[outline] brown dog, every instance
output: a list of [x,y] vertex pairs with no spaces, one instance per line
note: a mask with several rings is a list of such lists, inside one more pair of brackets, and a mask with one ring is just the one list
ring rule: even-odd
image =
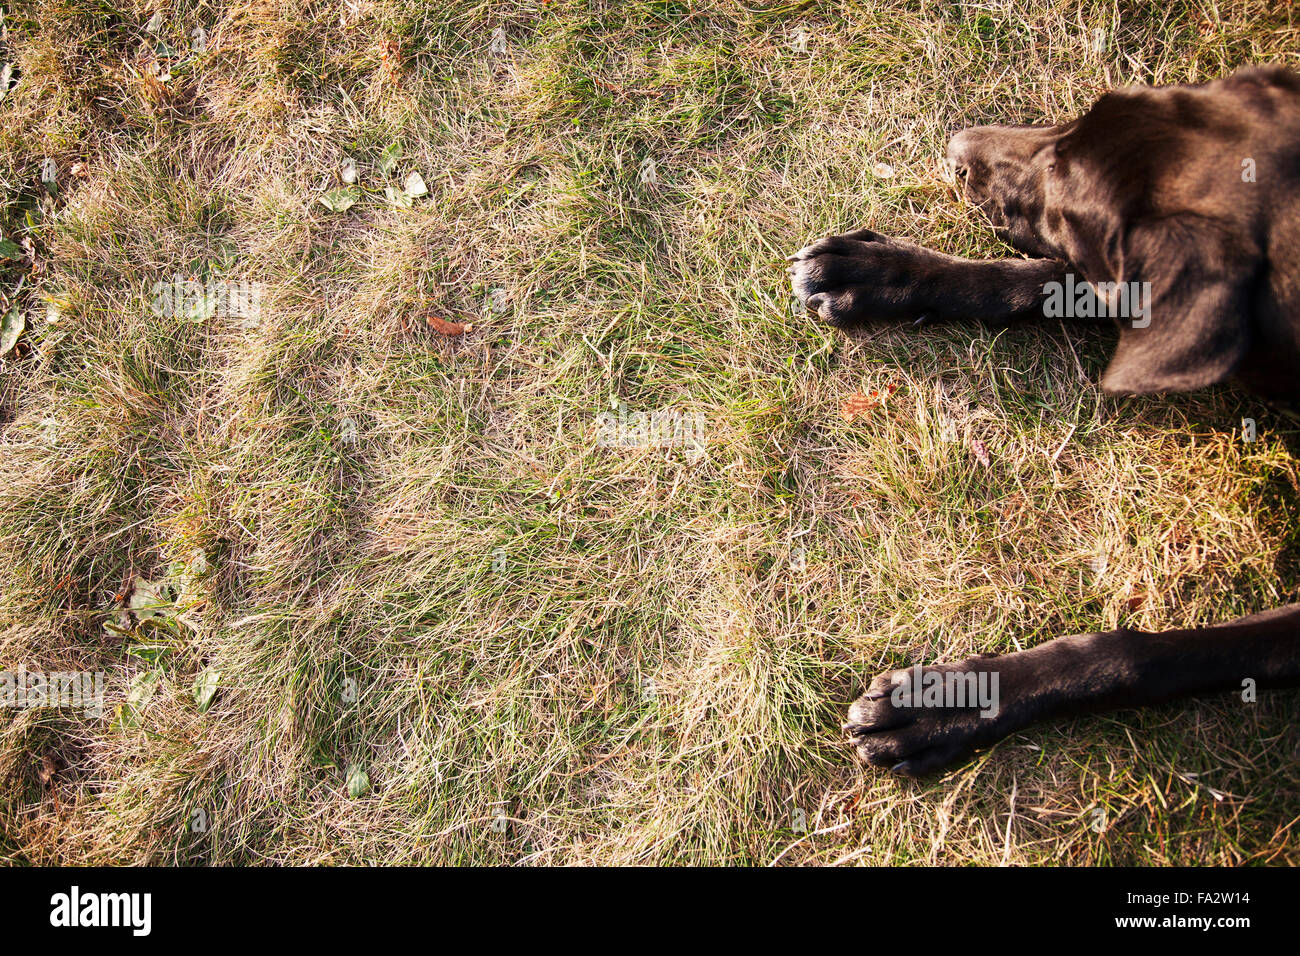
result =
[[[969,198],[987,213],[999,235],[1033,258],[980,261],[956,258],[864,230],[820,240],[796,253],[790,270],[795,294],[827,322],[842,325],[873,319],[937,320],[963,318],[1002,321],[1049,315],[1111,316],[1120,324],[1120,342],[1101,382],[1105,391],[1122,394],[1186,391],[1230,380],[1279,401],[1300,398],[1300,77],[1284,69],[1256,68],[1204,85],[1129,89],[1105,94],[1084,117],[1059,126],[988,126],[961,131],[949,144],[947,162]],[[1147,634],[1128,629],[1058,638],[1026,651],[880,675],[851,707],[845,729],[862,760],[912,775],[936,770],[1040,718],[1085,711],[1129,707],[1199,692],[1300,683],[1300,608],[1299,603],[1213,627]]]

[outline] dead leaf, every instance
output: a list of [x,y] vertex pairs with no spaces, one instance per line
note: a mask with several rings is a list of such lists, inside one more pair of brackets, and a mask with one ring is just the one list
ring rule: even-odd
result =
[[412,171],[406,178],[404,183],[403,190],[406,195],[412,199],[421,197],[428,194],[428,189],[426,184],[421,175],[418,171]]
[[841,414],[846,422],[850,422],[856,417],[884,403],[886,399],[896,391],[896,385],[890,384],[881,390],[872,389],[867,395],[857,391],[848,396],[841,405]]
[[430,314],[426,319],[427,324],[440,334],[447,336],[457,336],[473,330],[473,325],[468,323],[460,323],[450,322]]
[[0,356],[6,354],[14,348],[26,326],[26,322],[22,312],[18,305],[14,304],[0,319]]
[[169,100],[172,94],[167,84],[171,79],[170,73],[161,71],[156,61],[142,69],[139,74],[139,83],[144,97],[157,105]]
[[399,44],[395,39],[385,39],[381,45],[381,69],[388,78],[395,79],[403,64],[403,60]]
[[987,448],[981,440],[973,438],[970,441],[970,448],[972,452],[981,465],[986,468],[990,467],[990,457]]

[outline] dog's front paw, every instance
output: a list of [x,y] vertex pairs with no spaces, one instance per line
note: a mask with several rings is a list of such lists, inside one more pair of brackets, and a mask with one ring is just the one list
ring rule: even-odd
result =
[[789,258],[793,293],[805,307],[818,313],[823,320],[834,325],[843,325],[874,318],[918,318],[926,312],[920,302],[925,250],[865,229],[845,234],[826,237],[808,245]]
[[875,678],[865,693],[851,705],[844,730],[862,762],[913,777],[940,770],[1006,735],[1008,728],[995,658],[977,658],[957,663],[883,673]]

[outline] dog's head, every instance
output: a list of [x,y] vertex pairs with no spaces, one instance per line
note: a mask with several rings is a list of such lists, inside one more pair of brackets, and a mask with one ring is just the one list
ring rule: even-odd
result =
[[[1254,283],[1265,268],[1264,237],[1277,214],[1277,191],[1289,177],[1283,148],[1294,136],[1300,111],[1296,76],[1279,70],[1251,70],[1207,86],[1129,89],[1106,94],[1084,116],[1062,125],[984,126],[964,130],[951,138],[945,162],[963,195],[985,213],[1000,236],[1025,253],[1065,260],[1090,284],[1147,284],[1150,323],[1121,323],[1121,343],[1102,383],[1108,390],[1126,393],[1187,390],[1219,382],[1233,373],[1258,335],[1250,320]],[[1268,183],[1242,173],[1268,163],[1273,177]]]
[[986,214],[996,231],[1018,248],[1032,255],[1064,256],[1063,250],[1051,247],[1048,226],[1049,191],[1053,197],[1060,192],[1060,181],[1065,174],[1058,150],[1065,127],[996,125],[970,128],[956,134],[948,145],[945,164],[959,191]]
[[962,130],[950,140],[945,163],[963,196],[986,213],[998,234],[1026,254],[1062,258],[1099,277],[1113,278],[1122,268],[1122,245],[1127,224],[1155,209],[1168,192],[1158,187],[1180,165],[1190,139],[1161,101],[1144,90],[1106,95],[1083,117],[1060,125],[983,126]]
[[1227,142],[1240,137],[1242,130],[1232,129],[1233,118],[1220,99],[1165,89],[1139,88],[1105,94],[1083,117],[1058,125],[980,126],[960,131],[949,142],[945,163],[965,198],[982,209],[1002,237],[1027,254],[1062,258],[1093,274],[1090,278],[1117,279],[1123,267],[1123,248],[1128,228],[1142,220],[1178,213],[1222,214],[1222,197],[1198,184],[1188,190],[1207,147],[1222,150]]

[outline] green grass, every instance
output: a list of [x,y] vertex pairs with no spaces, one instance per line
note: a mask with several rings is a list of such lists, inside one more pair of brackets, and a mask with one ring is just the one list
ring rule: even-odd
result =
[[[1267,3],[984,4],[422,3],[137,5],[34,0],[10,5],[3,54],[21,77],[0,105],[0,228],[32,253],[0,264],[0,286],[28,320],[0,375],[0,669],[105,670],[109,711],[101,719],[68,709],[0,710],[0,858],[13,863],[1292,863],[1300,801],[1296,694],[1217,698],[1031,728],[943,777],[912,784],[855,766],[838,733],[846,705],[880,669],[1018,647],[1125,622],[1152,629],[1212,622],[1297,599],[1297,433],[1289,418],[1226,388],[1169,401],[1107,399],[1096,386],[1114,336],[1062,327],[832,330],[790,310],[782,258],[815,235],[865,225],[962,255],[1008,255],[938,177],[937,158],[952,131],[975,122],[1065,120],[1114,84],[1210,79],[1250,62],[1300,62],[1287,12]],[[148,309],[151,286],[174,275],[264,283],[261,319],[160,317]],[[595,416],[620,401],[635,411],[669,408],[708,420],[707,450],[602,448]],[[135,578],[185,580],[179,608],[160,619],[121,619]],[[320,205],[346,155],[360,168],[363,197],[343,214]],[[162,673],[134,728],[112,720],[140,673]],[[416,170],[430,189],[407,210],[384,204],[382,191]],[[852,392],[897,386],[886,404],[846,423],[840,405]],[[212,707],[200,713],[190,685],[208,667],[221,673]],[[427,314],[474,326],[454,339],[423,330]],[[386,177],[377,164],[394,140],[403,156]],[[349,767],[365,770],[370,788],[349,796]],[[1241,417],[1257,419],[1260,441],[1240,441]],[[39,182],[47,155],[59,169],[53,192]],[[187,49],[194,24],[208,30],[205,51]],[[1109,31],[1106,51],[1088,52],[1093,28]]]

